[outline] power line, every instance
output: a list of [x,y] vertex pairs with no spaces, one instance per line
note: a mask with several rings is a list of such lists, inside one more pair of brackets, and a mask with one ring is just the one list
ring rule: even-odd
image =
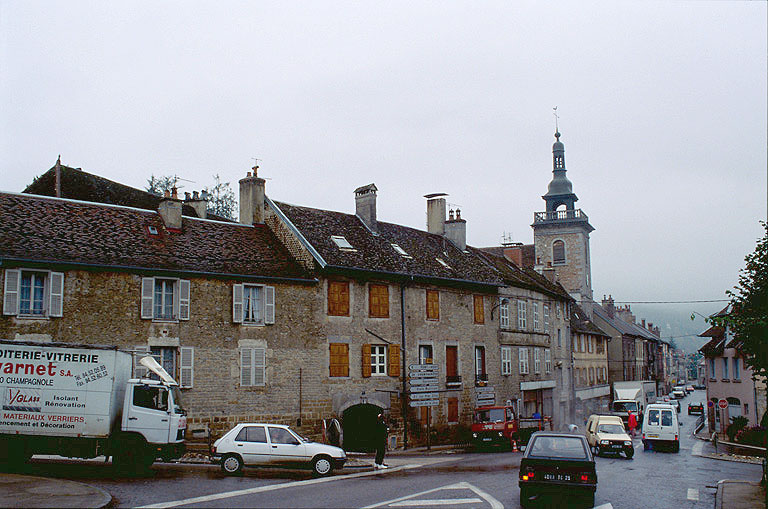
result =
[[721,299],[717,300],[700,300],[678,301],[615,301],[614,304],[683,304],[706,303],[729,302],[731,301],[728,299]]

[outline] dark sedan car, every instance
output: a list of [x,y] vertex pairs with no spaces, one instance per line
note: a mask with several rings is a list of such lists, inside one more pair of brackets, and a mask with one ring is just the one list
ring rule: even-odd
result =
[[688,415],[697,414],[703,414],[704,410],[704,406],[702,402],[696,403],[692,403],[694,402],[688,404]]
[[579,492],[585,499],[585,505],[591,508],[594,504],[595,492],[597,488],[597,474],[594,460],[585,436],[564,433],[538,432],[531,436],[520,464],[519,476],[520,502],[521,506],[528,507],[532,497],[539,498],[543,495],[563,494],[569,498]]

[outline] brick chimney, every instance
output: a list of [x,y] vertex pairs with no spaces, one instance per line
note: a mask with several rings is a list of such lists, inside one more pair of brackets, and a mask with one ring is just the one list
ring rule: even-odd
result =
[[614,318],[615,312],[614,300],[610,294],[607,300],[604,295],[602,302],[603,309],[605,310],[610,318]]
[[378,233],[377,217],[376,212],[377,189],[374,183],[355,189],[356,215],[374,234]]
[[450,211],[449,220],[444,223],[444,236],[455,244],[462,251],[466,250],[466,220],[462,219],[460,210],[456,208],[455,218],[452,210]]
[[182,201],[178,198],[177,189],[174,185],[170,193],[166,189],[164,197],[161,200],[158,206],[158,211],[165,225],[166,229],[173,231],[181,231],[182,227]]
[[207,218],[207,194],[204,190],[202,197],[197,191],[194,191],[191,197],[189,193],[185,193],[185,198],[184,203],[192,207],[195,211],[198,218],[205,219]]
[[249,171],[246,177],[239,181],[240,191],[240,214],[239,219],[241,224],[263,224],[265,213],[264,201],[265,195],[265,180],[257,177],[258,166],[253,166],[253,175]]
[[445,193],[435,193],[433,194],[424,195],[427,200],[427,231],[434,234],[443,235],[445,231],[446,205]]

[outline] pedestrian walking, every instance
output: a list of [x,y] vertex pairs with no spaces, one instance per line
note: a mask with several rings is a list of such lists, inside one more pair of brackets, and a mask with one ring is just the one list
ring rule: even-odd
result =
[[628,425],[630,430],[630,434],[634,439],[635,433],[635,429],[637,426],[637,420],[633,412],[629,411],[628,414]]
[[383,413],[378,413],[374,431],[374,436],[376,451],[374,466],[374,469],[385,469],[389,467],[383,462],[387,443],[388,432],[389,430],[384,418]]

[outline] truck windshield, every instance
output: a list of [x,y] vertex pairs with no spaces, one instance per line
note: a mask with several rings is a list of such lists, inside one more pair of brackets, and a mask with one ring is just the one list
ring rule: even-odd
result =
[[172,386],[170,389],[173,396],[173,413],[179,415],[186,415],[186,411],[183,407],[181,395],[181,392],[178,386]]
[[613,402],[613,411],[620,412],[624,412],[628,411],[637,412],[638,408],[637,402],[633,401],[626,402]]
[[[481,423],[488,422],[505,422],[505,409],[501,408],[492,408],[481,410],[476,412],[475,417],[475,422]],[[511,420],[511,414],[510,417]]]

